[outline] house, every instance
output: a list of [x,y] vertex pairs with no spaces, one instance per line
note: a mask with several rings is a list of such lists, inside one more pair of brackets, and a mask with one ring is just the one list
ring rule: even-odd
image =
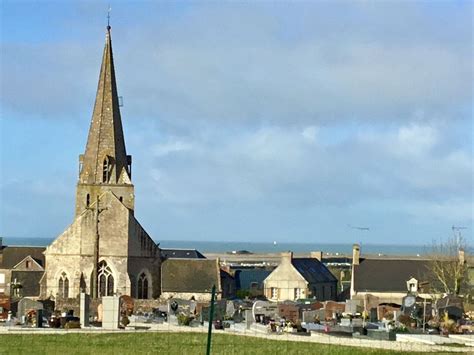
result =
[[305,298],[314,298],[320,301],[331,300],[335,300],[337,292],[337,280],[325,265],[321,261],[321,252],[311,253],[311,258],[293,258],[293,252],[282,253],[281,262],[264,281],[264,289],[265,295],[269,300],[276,301],[295,300]]
[[16,298],[27,297],[38,297],[40,294],[40,281],[44,274],[45,259],[43,254],[45,247],[15,246],[7,246],[3,245],[0,237],[0,294]]
[[358,299],[363,300],[366,295],[377,298],[377,303],[381,303],[402,305],[402,299],[406,296],[408,292],[418,292],[418,295],[423,298],[431,298],[430,292],[420,293],[422,284],[426,284],[429,280],[430,259],[406,259],[382,258],[360,258],[360,245],[354,244],[353,251],[351,290],[350,295],[351,299]]
[[216,287],[216,295],[217,299],[227,298],[232,297],[235,293],[235,281],[232,275],[220,268],[219,264],[219,260],[199,259],[180,259],[170,258],[162,262],[161,278],[162,292],[161,297],[167,299],[171,298],[194,299],[198,301],[211,301],[211,292],[214,284]]
[[162,248],[161,251],[161,255],[163,259],[175,258],[184,259],[204,259],[206,258],[202,253],[195,249],[182,249]]

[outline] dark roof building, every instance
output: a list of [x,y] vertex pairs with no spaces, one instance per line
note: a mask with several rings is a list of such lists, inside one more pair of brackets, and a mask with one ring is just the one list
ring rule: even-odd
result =
[[263,290],[263,282],[266,278],[266,277],[273,271],[269,269],[255,268],[243,269],[239,269],[235,270],[236,289],[241,290],[246,290],[259,289]]
[[414,278],[420,281],[425,281],[428,279],[429,265],[429,260],[376,259],[360,259],[358,265],[354,265],[353,287],[354,291],[375,292],[407,292],[407,281]]
[[170,258],[163,261],[161,271],[162,298],[179,298],[188,299],[192,298],[202,301],[210,301],[213,284],[216,286],[216,293],[218,298],[229,296],[233,289],[232,284],[236,284],[234,278],[228,273],[220,269],[219,260],[212,260],[199,258],[195,259],[188,258],[182,259]]
[[310,283],[338,282],[336,278],[323,263],[318,260],[314,258],[292,258],[292,264],[305,279]]
[[0,269],[11,269],[20,262],[28,256],[30,256],[40,265],[44,268],[45,264],[45,259],[43,254],[45,247],[16,246],[2,246],[0,249]]
[[0,294],[4,294],[10,296],[18,298],[25,297],[36,297],[40,295],[40,281],[44,274],[45,260],[43,253],[45,249],[44,247],[16,246],[8,246],[0,245]]
[[195,249],[178,249],[164,248],[166,249],[161,249],[161,254],[164,259],[174,258],[187,259],[205,259],[205,256],[197,250]]

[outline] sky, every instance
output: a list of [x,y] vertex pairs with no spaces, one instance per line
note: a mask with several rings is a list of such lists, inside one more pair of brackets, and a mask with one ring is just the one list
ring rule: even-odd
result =
[[[73,221],[75,189],[78,177],[78,155],[84,152],[94,101],[104,42],[107,10],[110,2],[113,47],[118,89],[124,103],[121,111],[128,154],[132,154],[136,204],[135,215],[154,240],[171,240],[339,243],[424,244],[451,236],[453,225],[465,227],[463,234],[472,245],[473,239],[473,6],[472,1],[274,1],[234,2],[178,1],[1,1],[0,197],[0,237],[55,238]],[[361,231],[353,227],[369,227],[370,231]]]

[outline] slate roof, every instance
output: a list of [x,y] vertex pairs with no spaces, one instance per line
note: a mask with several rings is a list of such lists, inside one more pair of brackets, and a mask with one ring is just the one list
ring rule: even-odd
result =
[[354,287],[355,291],[388,292],[407,292],[407,287],[406,282],[413,277],[419,281],[426,281],[429,270],[429,260],[412,260],[390,259],[361,259],[359,265],[354,265]]
[[44,247],[13,246],[12,246],[4,246],[0,251],[1,255],[0,258],[0,269],[11,269],[29,255],[40,265],[44,268],[45,266],[45,259],[43,253],[46,248]]
[[211,291],[213,285],[219,286],[220,271],[216,260],[200,259],[167,259],[162,264],[162,292],[197,292],[202,293]]
[[292,264],[305,279],[307,281],[310,283],[318,283],[333,282],[337,282],[337,280],[333,274],[329,270],[325,265],[318,260],[314,258],[292,258]]
[[45,271],[12,271],[12,275],[11,277],[12,283],[15,279],[22,285],[21,292],[21,297],[35,296],[39,296],[40,292],[40,281]]
[[182,258],[191,259],[205,259],[205,256],[197,250],[195,249],[174,249],[168,248],[166,249],[161,249],[161,254],[164,258],[168,259],[169,258],[179,258],[184,259]]
[[258,284],[258,288],[263,288],[263,283],[266,278],[273,270],[261,269],[239,269],[235,271],[236,285],[237,289],[247,290],[251,289],[251,285],[254,281]]

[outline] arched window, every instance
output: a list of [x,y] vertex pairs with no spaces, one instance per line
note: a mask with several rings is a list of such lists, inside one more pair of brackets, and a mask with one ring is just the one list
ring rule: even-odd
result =
[[103,162],[103,175],[102,182],[107,183],[109,179],[109,176],[110,166],[108,157],[106,157]]
[[114,279],[112,271],[105,261],[101,261],[99,264],[98,273],[99,295],[99,297],[106,296],[112,296],[114,293]]
[[68,298],[69,296],[69,281],[65,272],[63,272],[60,277],[58,283],[58,296],[62,298]]
[[121,202],[123,202],[123,198],[121,195],[119,198],[120,203]]
[[138,299],[148,299],[148,279],[145,273],[142,273],[139,277],[138,279],[137,296]]
[[87,194],[86,197],[86,207],[89,207],[90,203],[90,194]]

